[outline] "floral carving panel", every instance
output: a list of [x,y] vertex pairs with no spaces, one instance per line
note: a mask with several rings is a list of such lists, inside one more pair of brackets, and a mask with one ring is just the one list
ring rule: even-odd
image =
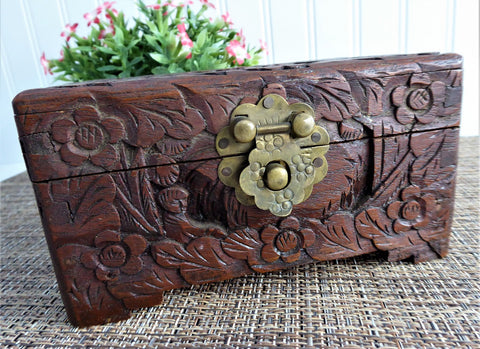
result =
[[[348,211],[341,209],[323,216],[318,210],[295,210],[293,215],[285,218],[267,217],[260,229],[246,226],[229,227],[227,216],[241,208],[238,204],[232,206],[228,200],[223,203],[228,206],[212,221],[193,214],[198,198],[190,197],[191,187],[185,180],[194,174],[182,172],[192,167],[182,167],[173,175],[163,167],[57,181],[35,185],[41,197],[50,197],[53,202],[42,207],[44,216],[57,217],[56,221],[49,220],[47,228],[54,245],[54,256],[60,267],[63,280],[62,292],[67,295],[72,321],[81,324],[88,324],[84,317],[97,323],[113,306],[123,310],[109,314],[112,319],[124,318],[131,309],[159,303],[165,290],[201,283],[218,281],[256,271],[261,272],[272,271],[307,262],[359,255],[377,250],[390,251],[392,259],[413,257],[420,261],[419,251],[432,257],[444,255],[446,246],[440,242],[447,238],[453,192],[453,164],[438,157],[443,151],[449,153],[455,142],[455,130],[441,130],[424,134],[433,145],[425,152],[419,153],[411,147],[399,163],[415,169],[399,182],[395,170],[362,206],[358,206],[362,197],[355,198],[353,204],[360,209]],[[63,207],[67,209],[69,218],[63,221],[52,212]],[[216,168],[199,165],[191,171],[207,171],[213,179]],[[442,182],[430,181],[432,171],[442,174]]]
[[[19,116],[17,120],[22,137],[22,142],[33,181],[39,181],[116,170],[134,169],[138,161],[135,157],[138,149],[143,149],[145,165],[150,166],[191,160],[184,156],[196,137],[215,134],[227,124],[231,111],[241,103],[255,103],[266,93],[274,93],[284,96],[290,103],[303,102],[314,106],[317,123],[328,131],[332,142],[349,141],[374,136],[379,137],[390,134],[408,133],[412,130],[426,130],[449,126],[458,126],[458,116],[461,94],[461,70],[436,70],[423,72],[421,66],[416,66],[412,72],[388,76],[370,77],[365,71],[359,72],[344,70],[323,69],[321,74],[294,75],[286,81],[284,75],[270,72],[233,84],[227,74],[226,82],[216,82],[207,86],[186,81],[161,83],[158,87],[163,93],[156,96],[149,86],[136,99],[119,97],[105,88],[84,89],[67,109],[44,114]],[[126,153],[125,161],[119,161],[121,153]]]
[[[355,256],[376,251],[386,251],[391,261],[413,258],[417,262],[446,255],[452,215],[455,178],[460,74],[437,69],[425,73],[418,67],[412,71],[372,78],[352,71],[327,71],[320,79],[311,79],[299,88],[294,80],[283,82],[274,79],[254,80],[244,95],[231,81],[219,100],[209,92],[204,99],[190,84],[178,84],[168,98],[164,96],[152,103],[134,103],[99,94],[93,99],[84,101],[63,117],[55,114],[44,121],[48,126],[48,134],[36,134],[40,144],[50,144],[49,151],[40,151],[30,158],[31,164],[53,159],[47,166],[57,167],[59,179],[34,183],[43,221],[69,317],[74,324],[87,325],[126,318],[131,310],[160,303],[165,290],[227,279],[255,272],[273,271],[300,264]],[[234,189],[223,185],[216,174],[220,160],[213,149],[214,131],[224,126],[231,111],[240,103],[257,99],[272,91],[289,99],[314,104],[318,123],[325,126],[332,139],[326,158],[329,168],[325,180],[314,186],[310,200],[294,206],[290,216],[281,218],[252,206],[242,206],[235,198]],[[294,160],[295,166],[309,167]]]

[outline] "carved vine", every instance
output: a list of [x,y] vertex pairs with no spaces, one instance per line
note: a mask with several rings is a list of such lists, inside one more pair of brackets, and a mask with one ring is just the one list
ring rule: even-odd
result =
[[[66,187],[51,181],[49,188],[51,198],[70,218],[50,226],[57,247],[56,253],[62,269],[72,275],[66,286],[71,302],[101,308],[106,296],[113,302],[120,300],[126,308],[136,306],[135,299],[139,297],[147,303],[169,288],[221,280],[253,270],[263,272],[313,260],[323,260],[345,252],[355,256],[372,244],[379,250],[391,250],[402,246],[426,243],[439,237],[445,229],[448,217],[438,206],[451,195],[449,189],[454,177],[454,166],[439,163],[438,156],[449,142],[449,130],[440,130],[427,139],[414,134],[409,137],[409,148],[394,168],[411,169],[403,180],[390,173],[360,210],[352,212],[340,210],[327,217],[310,218],[288,217],[257,230],[250,227],[226,228],[224,217],[217,222],[201,221],[189,214],[189,205],[195,204],[185,183],[189,173],[183,173],[170,156],[186,149],[186,142],[170,143],[168,154],[155,154],[167,165],[101,176],[95,180],[88,178],[68,179]],[[233,96],[224,96],[227,105],[213,105],[207,100],[201,103],[188,88],[177,87],[187,104],[175,112],[130,105],[121,122],[92,106],[81,107],[70,119],[55,121],[52,127],[52,138],[61,145],[61,157],[72,166],[88,161],[108,169],[111,161],[129,162],[143,168],[149,155],[146,149],[161,141],[163,137],[179,141],[190,139],[204,128],[214,131],[220,126],[209,121],[217,113],[227,114],[239,101]],[[388,82],[372,82],[371,91],[363,93],[369,100],[362,102],[362,108],[375,109],[375,104],[391,99],[396,119],[401,123],[417,121],[423,124],[432,121],[445,99],[445,84],[431,79],[427,74],[412,74],[406,86],[392,87],[390,96],[384,97],[378,86],[386,86]],[[307,83],[297,90],[286,83],[284,87],[270,84],[267,88],[318,106],[321,116],[332,122],[339,122],[347,138],[356,136],[356,124],[344,123],[360,115],[362,111],[354,97],[359,95],[355,85],[351,85],[337,72],[329,78]],[[137,148],[130,152],[111,146],[119,142],[124,142]],[[226,212],[239,210],[238,204],[224,208]],[[87,287],[75,281],[83,278],[90,281]],[[200,128],[194,118],[208,121]],[[108,290],[108,295],[103,295],[102,290]],[[172,132],[172,122],[177,125]]]

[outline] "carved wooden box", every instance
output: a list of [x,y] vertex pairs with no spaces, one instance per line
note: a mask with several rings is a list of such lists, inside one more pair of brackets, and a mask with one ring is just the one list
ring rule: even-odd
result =
[[82,326],[126,319],[132,309],[160,304],[165,290],[228,279],[254,272],[268,272],[304,263],[349,257],[384,250],[392,262],[412,257],[417,263],[446,255],[452,219],[462,80],[461,57],[455,54],[426,54],[281,65],[87,83],[26,91],[17,96],[13,103],[21,144],[35,192],[58,283],[71,323]]

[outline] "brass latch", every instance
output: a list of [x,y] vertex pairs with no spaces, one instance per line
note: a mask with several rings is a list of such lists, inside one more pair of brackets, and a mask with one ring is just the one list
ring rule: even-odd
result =
[[235,188],[237,200],[245,205],[254,205],[277,216],[288,216],[291,212],[294,204],[299,204],[309,197],[313,189],[313,185],[321,181],[326,175],[328,167],[325,155],[329,148],[329,136],[325,129],[315,124],[314,111],[309,105],[302,103],[289,104],[282,96],[271,94],[262,98],[257,105],[251,104],[242,104],[232,111],[230,124],[219,132],[216,138],[216,150],[223,158],[219,166],[218,172],[220,180],[226,185]]

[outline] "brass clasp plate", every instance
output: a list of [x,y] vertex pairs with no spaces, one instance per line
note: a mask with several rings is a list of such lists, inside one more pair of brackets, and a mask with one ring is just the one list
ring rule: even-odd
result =
[[237,200],[245,205],[254,205],[277,216],[287,216],[291,213],[293,206],[307,200],[313,189],[313,185],[321,181],[327,173],[328,167],[325,155],[329,147],[329,136],[325,129],[315,124],[314,111],[309,105],[302,103],[289,104],[282,96],[271,94],[262,98],[257,105],[251,104],[242,104],[232,111],[230,124],[219,132],[216,138],[216,150],[223,158],[219,166],[218,173],[220,180],[226,185],[235,188]]

